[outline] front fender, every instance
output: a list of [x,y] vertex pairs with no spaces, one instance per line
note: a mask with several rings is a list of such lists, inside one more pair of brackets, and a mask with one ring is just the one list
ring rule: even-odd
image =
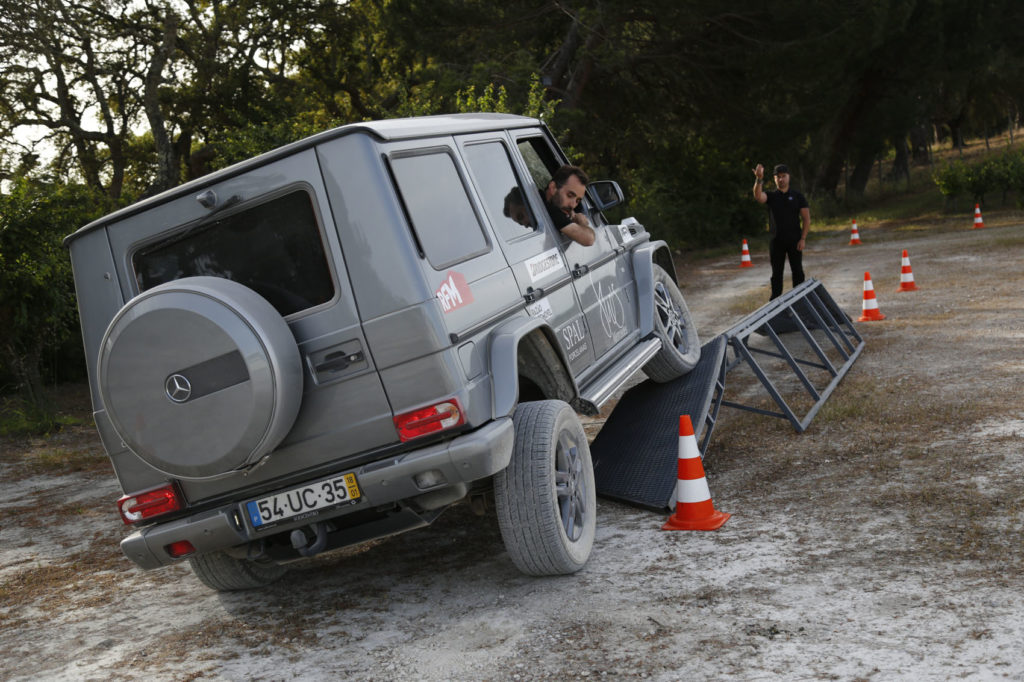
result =
[[670,251],[666,242],[657,240],[645,244],[634,249],[631,254],[634,275],[637,286],[639,328],[641,339],[654,332],[653,265],[655,261],[666,264],[670,275],[676,280],[675,268],[672,264]]

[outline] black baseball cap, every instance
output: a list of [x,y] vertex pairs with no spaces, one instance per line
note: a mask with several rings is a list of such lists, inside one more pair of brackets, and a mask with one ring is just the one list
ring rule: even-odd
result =
[[774,167],[774,175],[784,174],[789,174],[789,170],[787,165],[783,164],[779,164]]

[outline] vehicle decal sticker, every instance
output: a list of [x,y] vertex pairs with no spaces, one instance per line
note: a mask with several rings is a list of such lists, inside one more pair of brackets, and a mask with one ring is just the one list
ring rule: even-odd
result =
[[464,275],[455,271],[449,271],[446,278],[435,293],[445,314],[473,302],[472,293]]
[[527,306],[526,309],[528,313],[531,317],[539,317],[545,320],[549,320],[553,317],[554,313],[550,302],[546,297]]
[[608,293],[604,292],[604,282],[599,280],[595,282],[592,273],[590,273],[590,283],[598,304],[601,323],[605,334],[613,343],[626,334],[625,323],[625,309],[618,291],[612,284]]
[[563,266],[561,257],[557,248],[553,248],[524,261],[531,283],[535,283],[539,280],[549,275],[562,270]]
[[574,360],[584,353],[587,349],[584,323],[581,315],[558,331],[562,343],[568,353],[568,358],[570,362]]
[[630,229],[636,227],[638,233],[642,225],[633,217],[626,217],[618,227],[623,243],[627,243],[636,237]]

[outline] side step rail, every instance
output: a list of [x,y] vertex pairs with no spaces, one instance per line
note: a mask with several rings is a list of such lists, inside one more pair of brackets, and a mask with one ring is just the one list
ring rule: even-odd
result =
[[[722,405],[788,420],[798,433],[802,433],[851,367],[863,349],[865,344],[849,317],[837,306],[820,281],[812,278],[772,301],[740,321],[724,334],[733,353],[732,359],[727,358],[723,365],[723,374],[746,363],[777,406],[777,411],[729,400],[720,400]],[[761,363],[766,358],[780,359],[796,378],[812,404],[802,417],[790,406],[776,382],[768,374],[778,372]],[[751,334],[763,336],[771,343],[767,348],[758,340],[752,343]]]

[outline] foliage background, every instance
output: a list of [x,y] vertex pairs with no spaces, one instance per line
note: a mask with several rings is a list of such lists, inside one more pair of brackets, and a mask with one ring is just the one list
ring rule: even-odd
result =
[[[1015,130],[1024,93],[1023,4],[1013,0],[821,0],[781,5],[748,0],[330,0],[25,0],[0,6],[0,200],[3,204],[0,307],[4,352],[0,386],[30,389],[33,382],[72,377],[81,365],[55,360],[77,329],[63,236],[102,213],[326,128],[360,120],[472,110],[508,111],[544,117],[570,155],[594,177],[618,179],[629,198],[623,213],[638,215],[652,232],[682,250],[713,245],[763,231],[765,215],[747,196],[753,164],[789,163],[797,187],[809,194],[819,216],[858,206],[875,167],[894,188],[909,178],[912,166],[932,163],[933,148]],[[935,179],[954,205],[957,198],[1020,190],[1018,156],[997,167],[938,167]]]

